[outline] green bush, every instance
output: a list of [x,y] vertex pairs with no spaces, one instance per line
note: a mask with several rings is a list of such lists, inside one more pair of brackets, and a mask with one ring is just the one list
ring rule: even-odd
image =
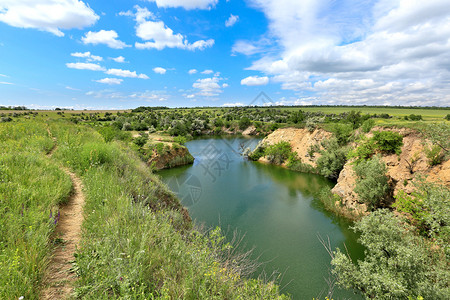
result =
[[174,138],[174,142],[180,144],[180,145],[184,145],[187,141],[187,138],[184,136],[178,136]]
[[134,137],[133,143],[137,145],[140,149],[141,148],[147,143],[149,137],[148,134],[144,133],[141,132],[139,136],[135,138]]
[[442,150],[442,148],[437,145],[434,145],[430,147],[425,147],[425,154],[428,160],[429,165],[432,166],[437,165],[441,163],[443,159]]
[[450,121],[450,114],[447,114],[444,118],[445,120]]
[[239,127],[241,130],[245,130],[247,128],[251,125],[252,125],[252,122],[248,117],[244,116],[239,120]]
[[382,152],[387,153],[395,154],[399,155],[401,152],[401,148],[403,145],[403,138],[401,134],[395,132],[389,131],[375,131],[374,134],[373,138],[372,138],[376,145],[376,148]]
[[353,126],[349,124],[341,124],[337,123],[332,125],[330,129],[337,141],[339,145],[344,145],[348,143],[351,136],[353,132]]
[[377,156],[369,160],[363,161],[358,164],[355,164],[353,168],[357,176],[356,184],[354,190],[358,195],[359,201],[367,205],[368,209],[372,210],[383,205],[381,204],[385,199],[389,191],[388,177],[386,175],[387,170],[386,166],[379,156]]
[[331,179],[337,179],[347,160],[347,156],[348,150],[346,147],[341,147],[337,139],[331,139],[324,142],[323,145],[325,150],[320,151],[321,155],[316,162],[318,172],[322,175]]
[[396,217],[392,212],[383,209],[373,212],[356,223],[353,229],[361,234],[359,241],[365,248],[365,260],[358,260],[356,265],[349,256],[338,249],[332,253],[332,272],[336,277],[339,286],[358,290],[368,299],[447,299],[450,291],[448,281],[450,273],[447,263],[440,248],[429,248],[429,244],[420,237],[414,235],[412,228],[405,225],[404,221]]
[[372,157],[375,152],[376,148],[375,143],[372,139],[364,139],[359,142],[359,146],[354,149],[354,150],[349,152],[348,154],[348,158],[350,159],[352,158],[356,158],[356,162],[357,164]]
[[375,125],[375,121],[373,119],[369,119],[365,121],[362,124],[361,129],[364,133],[368,133],[374,126]]
[[265,150],[264,153],[265,155],[271,163],[278,164],[282,164],[288,159],[291,154],[292,150],[290,143],[285,141],[281,141],[273,145],[268,146]]

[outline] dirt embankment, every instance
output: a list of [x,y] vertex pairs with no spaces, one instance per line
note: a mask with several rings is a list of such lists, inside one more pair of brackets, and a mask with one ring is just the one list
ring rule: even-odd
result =
[[[282,141],[286,141],[290,143],[293,151],[297,153],[298,158],[300,158],[302,163],[308,164],[312,166],[312,167],[316,167],[316,161],[320,154],[316,153],[312,155],[308,154],[310,147],[317,147],[321,148],[321,142],[326,139],[330,138],[332,134],[328,132],[321,129],[316,129],[311,132],[307,129],[287,128],[281,128],[283,129],[278,129],[266,137],[262,142],[263,144],[272,145],[278,143]],[[266,158],[261,158],[261,162],[266,162]]]
[[189,164],[193,163],[194,159],[192,155],[191,155],[186,147],[182,146],[177,146],[173,145],[166,145],[163,150],[158,151],[155,149],[151,157],[148,161],[148,165],[153,165],[158,170],[170,168]]
[[[450,159],[436,166],[430,166],[427,158],[425,154],[425,148],[431,143],[422,138],[416,131],[404,128],[400,129],[391,129],[375,128],[371,131],[378,130],[388,130],[400,133],[403,137],[403,144],[401,154],[383,155],[382,159],[386,164],[388,170],[387,174],[393,187],[393,195],[396,195],[401,189],[407,193],[411,193],[414,188],[412,183],[412,179],[419,174],[427,176],[427,180],[448,186],[450,186]],[[331,133],[318,128],[311,133],[306,129],[286,128],[276,130],[262,141],[270,145],[283,141],[288,141],[302,162],[315,167],[315,163],[319,155],[316,153],[313,157],[308,154],[310,147],[320,147],[320,142],[332,136]],[[365,205],[357,202],[357,195],[354,191],[356,180],[356,176],[353,170],[353,166],[352,161],[348,161],[345,165],[339,176],[337,183],[331,191],[340,196],[345,206],[361,213],[366,211]],[[352,147],[357,147],[356,142]],[[266,161],[262,157],[260,161]],[[369,137],[373,134],[369,133]]]

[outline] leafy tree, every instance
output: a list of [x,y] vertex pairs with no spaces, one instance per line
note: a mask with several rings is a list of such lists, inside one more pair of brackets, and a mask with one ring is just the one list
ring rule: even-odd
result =
[[426,137],[430,139],[433,143],[433,144],[437,145],[442,148],[446,155],[448,154],[450,146],[450,124],[444,123],[446,122],[442,122],[440,123],[434,123],[428,124],[423,133],[424,133]]
[[333,179],[337,179],[347,160],[348,149],[339,145],[338,140],[334,138],[326,141],[322,144],[326,150],[320,151],[321,155],[317,160],[317,169],[320,174],[326,177]]
[[445,120],[450,121],[450,114],[447,114],[444,118]]
[[442,259],[442,252],[439,248],[430,249],[421,237],[414,235],[412,228],[406,225],[391,212],[383,209],[378,210],[363,218],[353,226],[354,231],[362,232],[359,241],[366,249],[364,260],[353,263],[350,257],[346,255],[339,250],[332,252],[332,272],[336,277],[339,285],[346,288],[350,288],[360,291],[366,298],[387,299],[418,299],[422,297],[426,299],[447,299],[450,294],[449,282],[450,274],[446,261]]
[[372,157],[372,159],[360,162],[359,164],[355,164],[353,168],[357,176],[356,185],[354,190],[358,195],[360,203],[365,203],[369,209],[373,209],[379,207],[384,199],[385,199],[389,190],[388,178],[386,175],[387,170],[386,166],[379,156]]
[[149,137],[147,133],[141,132],[139,136],[135,138],[134,138],[133,142],[140,148],[142,148],[147,142]]

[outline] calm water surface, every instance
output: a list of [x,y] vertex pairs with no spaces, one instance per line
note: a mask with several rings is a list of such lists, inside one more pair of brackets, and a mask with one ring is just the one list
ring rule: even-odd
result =
[[[312,195],[325,186],[334,184],[321,176],[294,172],[279,167],[244,160],[239,154],[241,146],[254,148],[259,140],[241,138],[219,139],[205,139],[190,141],[186,145],[195,159],[194,165],[165,170],[160,172],[162,178],[179,197],[197,223],[203,223],[208,226],[220,226],[231,234],[235,229],[245,235],[246,248],[254,248],[254,258],[259,257],[259,261],[264,263],[260,271],[269,274],[277,270],[281,275],[279,283],[283,292],[291,294],[294,299],[311,299],[320,295],[325,296],[328,288],[325,278],[329,278],[330,257],[319,241],[318,236],[329,238],[333,248],[338,247],[344,249],[345,244],[352,258],[362,258],[363,248],[356,242],[357,236],[348,228],[349,224],[324,210],[320,202]],[[333,299],[363,299],[357,294],[336,288]]]

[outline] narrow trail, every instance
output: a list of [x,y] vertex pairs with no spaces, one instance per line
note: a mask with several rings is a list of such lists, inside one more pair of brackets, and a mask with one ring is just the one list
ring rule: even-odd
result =
[[[81,227],[83,219],[83,208],[85,200],[82,183],[79,177],[66,168],[60,167],[64,172],[70,176],[73,184],[73,190],[71,195],[66,203],[60,206],[59,211],[60,216],[53,237],[53,241],[57,243],[50,261],[44,281],[45,286],[40,299],[64,299],[69,298],[72,292],[73,283],[76,279],[75,275],[71,273],[72,262],[74,259],[74,254],[79,243],[81,235]],[[48,156],[51,157],[57,148],[57,143],[56,138],[52,137],[55,143],[54,147],[49,151]],[[52,135],[48,128],[49,135]]]

